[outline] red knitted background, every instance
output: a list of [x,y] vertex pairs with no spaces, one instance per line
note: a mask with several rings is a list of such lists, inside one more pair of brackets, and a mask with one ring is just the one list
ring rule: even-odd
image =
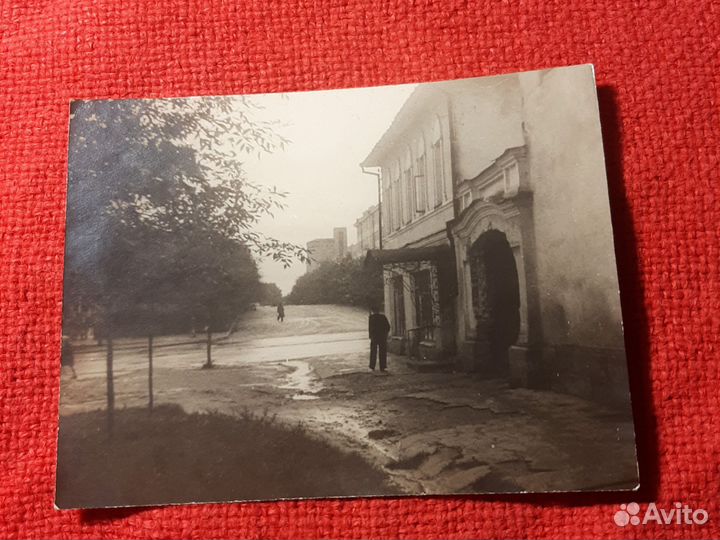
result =
[[[556,0],[518,1],[236,0],[0,0],[0,499],[0,536],[5,537],[480,537],[605,537],[609,536],[708,537],[720,536],[718,494],[720,456],[718,335],[720,331],[720,174],[720,5],[716,0],[650,1]],[[52,509],[56,444],[68,101],[72,98],[118,98],[266,92],[372,85],[475,76],[587,62],[595,63],[599,86],[639,442],[643,488],[639,495],[573,495],[326,501],[191,506],[131,511],[58,512]],[[675,500],[708,510],[711,521],[703,527],[671,526],[617,527],[611,519],[619,504],[633,499],[670,508]]]

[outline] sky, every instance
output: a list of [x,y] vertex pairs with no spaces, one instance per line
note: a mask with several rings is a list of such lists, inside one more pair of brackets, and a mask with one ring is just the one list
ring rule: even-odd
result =
[[[258,184],[273,186],[288,193],[285,209],[276,213],[274,218],[266,217],[259,223],[258,231],[282,241],[290,242],[304,246],[311,239],[332,237],[334,227],[347,227],[349,245],[356,241],[354,223],[366,209],[377,203],[377,177],[363,174],[359,165],[374,147],[416,85],[400,85],[373,88],[260,95],[252,96],[253,102],[264,107],[259,117],[280,121],[279,133],[291,141],[284,150],[251,158],[244,163],[248,178]],[[305,273],[305,264],[298,262],[288,269],[269,259],[258,259],[262,281],[276,283],[286,295],[290,292],[296,279]]]

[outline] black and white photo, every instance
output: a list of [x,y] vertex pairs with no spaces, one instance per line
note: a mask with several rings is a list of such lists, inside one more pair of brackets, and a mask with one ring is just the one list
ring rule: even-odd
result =
[[278,94],[72,102],[70,112],[67,217],[56,506],[60,509],[298,498],[434,495],[637,489],[638,478],[621,309],[596,88],[592,65],[584,65],[488,77],[406,85]]

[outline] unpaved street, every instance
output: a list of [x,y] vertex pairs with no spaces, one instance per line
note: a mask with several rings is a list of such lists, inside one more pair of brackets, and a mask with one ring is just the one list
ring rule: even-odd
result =
[[[401,358],[390,356],[387,376],[367,369],[367,320],[364,311],[338,306],[287,306],[285,323],[276,322],[274,309],[266,306],[250,313],[232,336],[214,335],[213,356],[215,370],[199,370],[205,359],[204,345],[187,336],[158,337],[154,357],[154,402],[178,404],[188,411],[216,411],[236,415],[251,413],[275,415],[282,421],[305,426],[308,431],[340,448],[360,453],[386,473],[392,482],[407,493],[430,493],[545,490],[632,488],[634,471],[617,465],[628,463],[628,441],[633,439],[632,425],[615,413],[583,400],[549,392],[508,388],[504,382],[481,380],[464,373],[417,373],[407,368]],[[104,407],[105,401],[105,358],[102,348],[80,344],[76,360],[77,380],[63,372],[61,399],[61,415]],[[146,342],[137,339],[116,341],[115,360],[116,407],[141,406],[148,402]]]

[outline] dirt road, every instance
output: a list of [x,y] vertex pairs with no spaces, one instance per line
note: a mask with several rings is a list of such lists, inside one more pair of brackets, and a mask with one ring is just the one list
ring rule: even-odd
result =
[[[345,450],[359,452],[386,473],[391,481],[406,493],[497,492],[631,488],[635,482],[632,422],[608,410],[576,398],[547,392],[508,388],[504,382],[480,380],[463,373],[416,373],[407,368],[400,357],[389,357],[389,375],[367,370],[366,314],[360,310],[337,306],[287,306],[285,323],[276,322],[273,308],[265,307],[250,313],[232,337],[216,336],[213,354],[216,370],[199,370],[206,355],[202,344],[158,348],[155,354],[154,394],[156,403],[177,403],[189,412],[213,410],[238,415],[248,411],[275,415],[284,422],[303,425],[310,432]],[[63,373],[61,399],[61,415],[100,408],[105,405],[105,363],[103,350],[91,348],[76,355],[77,381]],[[147,357],[143,340],[118,340],[115,358],[116,407],[147,404]],[[157,339],[159,345],[188,340],[186,335]]]

